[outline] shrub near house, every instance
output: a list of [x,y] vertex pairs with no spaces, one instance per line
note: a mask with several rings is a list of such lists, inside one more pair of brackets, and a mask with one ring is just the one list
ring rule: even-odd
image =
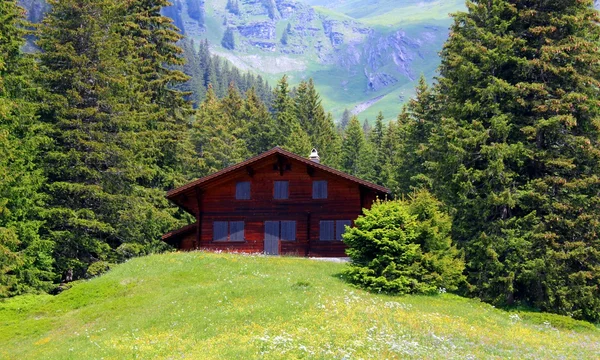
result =
[[344,236],[344,241],[348,247],[347,254],[353,259],[345,274],[351,282],[372,291],[403,294],[424,293],[433,293],[441,289],[456,290],[458,285],[465,280],[463,272],[465,266],[461,252],[454,247],[450,235],[452,218],[441,210],[441,203],[426,191],[417,193],[409,201],[377,201],[370,210],[365,210],[365,214],[355,221],[355,227],[347,230]]

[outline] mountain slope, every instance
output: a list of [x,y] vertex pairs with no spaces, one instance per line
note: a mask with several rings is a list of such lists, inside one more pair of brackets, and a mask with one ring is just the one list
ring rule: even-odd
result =
[[156,255],[134,259],[115,268],[105,275],[79,284],[56,296],[43,295],[12,298],[0,303],[0,359],[197,358],[207,359],[226,358],[321,358],[325,359],[342,358],[509,358],[580,359],[596,357],[600,349],[600,332],[591,325],[560,316],[529,313],[507,313],[477,301],[464,299],[453,295],[392,297],[367,293],[348,286],[337,276],[345,265],[299,258],[248,256],[196,252]]
[[[294,0],[208,0],[199,3],[204,12],[202,25],[190,17],[190,4],[197,0],[176,0],[173,9],[178,9],[179,22],[188,36],[197,39],[209,38],[213,51],[227,58],[242,69],[250,69],[274,80],[286,73],[296,82],[313,76],[328,109],[338,117],[346,107],[358,112],[365,110],[360,117],[374,117],[379,110],[384,110],[388,117],[395,117],[406,98],[412,95],[415,80],[422,74],[432,78],[439,61],[437,54],[447,37],[450,20],[448,13],[463,8],[463,0],[417,2],[413,0],[396,1],[380,0],[334,2],[309,0],[305,3]],[[221,46],[221,40],[227,28],[233,29],[235,36],[235,47],[229,50]],[[287,32],[285,44],[280,40]]]
[[[448,36],[448,28],[451,23],[450,13],[465,9],[463,0],[172,0],[173,5],[163,12],[171,17],[187,36],[195,40],[209,39],[213,53],[225,57],[242,70],[250,70],[274,82],[286,72],[295,83],[313,76],[327,109],[339,118],[346,107],[362,117],[373,119],[381,109],[388,119],[396,116],[407,99],[413,95],[415,82],[421,74],[432,80],[439,62],[438,54]],[[46,7],[43,0],[19,0],[29,12],[31,20],[38,21]],[[234,32],[235,44],[234,49],[226,49],[220,43],[227,28]],[[286,44],[282,43],[282,37],[288,31]]]

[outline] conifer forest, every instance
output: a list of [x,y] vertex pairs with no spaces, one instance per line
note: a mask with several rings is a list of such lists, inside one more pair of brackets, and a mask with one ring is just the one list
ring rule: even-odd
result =
[[[464,259],[463,281],[453,292],[502,307],[526,307],[598,323],[600,318],[600,20],[591,0],[469,0],[465,11],[453,14],[449,37],[440,53],[441,65],[433,82],[421,76],[415,95],[393,113],[366,120],[347,111],[337,120],[326,108],[312,78],[292,82],[287,75],[272,83],[259,75],[239,69],[226,59],[211,52],[209,41],[193,41],[183,36],[163,9],[171,5],[168,0],[49,0],[49,9],[39,23],[31,24],[16,0],[0,1],[0,298],[30,293],[54,293],[61,283],[88,278],[100,267],[148,254],[173,250],[161,240],[161,235],[195,221],[191,216],[167,201],[165,192],[278,146],[305,157],[316,147],[323,164],[391,189],[391,197],[401,200],[427,190],[452,221],[447,247]],[[225,33],[222,47],[234,49],[234,35]],[[238,11],[238,0],[227,2],[228,11]],[[289,29],[276,41],[287,44]],[[204,21],[202,10],[196,10],[197,21]],[[25,43],[35,44],[35,51],[25,50]]]

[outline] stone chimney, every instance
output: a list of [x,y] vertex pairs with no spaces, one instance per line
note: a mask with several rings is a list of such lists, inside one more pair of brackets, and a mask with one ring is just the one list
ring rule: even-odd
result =
[[320,156],[318,154],[317,150],[314,148],[313,148],[310,155],[309,159],[314,162],[316,163],[320,163]]

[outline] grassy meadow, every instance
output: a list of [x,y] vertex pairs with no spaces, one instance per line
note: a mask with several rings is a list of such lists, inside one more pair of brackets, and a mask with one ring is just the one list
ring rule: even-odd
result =
[[600,353],[600,330],[588,323],[548,314],[506,312],[480,302],[451,295],[394,297],[367,293],[347,285],[338,276],[344,264],[289,257],[271,257],[196,252],[156,255],[134,259],[113,269],[105,275],[78,284],[57,296],[43,295],[22,296],[0,302],[0,359],[212,359],[233,358],[290,359],[381,359],[385,358],[444,359],[595,359]]

